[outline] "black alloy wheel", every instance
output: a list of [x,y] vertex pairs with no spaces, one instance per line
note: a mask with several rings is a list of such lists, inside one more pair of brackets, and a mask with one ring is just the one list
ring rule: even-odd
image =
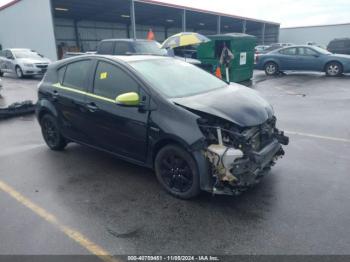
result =
[[48,114],[47,114],[42,117],[42,118],[40,122],[41,124],[42,134],[46,143],[50,149],[57,151],[63,150],[66,147],[67,143],[60,133],[59,130],[58,126],[57,121],[52,115]]
[[191,155],[186,151],[180,147],[176,145],[168,145],[161,149],[157,155],[155,161],[155,168],[157,177],[159,181],[165,188],[168,192],[177,197],[184,199],[188,199],[198,195],[199,191],[199,177],[197,168],[196,163]]

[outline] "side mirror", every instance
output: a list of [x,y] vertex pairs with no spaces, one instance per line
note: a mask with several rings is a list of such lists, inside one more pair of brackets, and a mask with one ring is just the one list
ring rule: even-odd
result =
[[134,92],[128,92],[130,93],[125,93],[118,96],[117,96],[115,100],[117,105],[131,107],[136,107],[140,106],[140,98],[138,94]]

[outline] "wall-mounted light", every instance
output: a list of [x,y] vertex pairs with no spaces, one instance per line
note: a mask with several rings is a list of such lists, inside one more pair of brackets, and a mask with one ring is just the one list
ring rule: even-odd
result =
[[61,11],[65,12],[69,11],[69,9],[60,7],[56,7],[55,10],[57,11]]
[[122,18],[130,18],[130,15],[122,14],[124,15],[121,15]]
[[204,26],[206,24],[204,23],[199,23],[200,26]]
[[167,19],[166,22],[171,23],[175,21],[171,19]]
[[229,26],[227,25],[225,25],[224,28],[229,28]]

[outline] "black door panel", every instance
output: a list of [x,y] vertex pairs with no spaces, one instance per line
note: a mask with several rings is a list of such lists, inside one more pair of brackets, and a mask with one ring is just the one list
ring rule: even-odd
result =
[[120,155],[132,158],[141,161],[145,161],[147,152],[147,135],[148,113],[139,109],[138,107],[125,107],[117,105],[114,101],[117,96],[123,93],[132,92],[140,92],[138,83],[128,74],[122,69],[117,66],[107,62],[99,61],[96,68],[93,91],[94,95],[88,95],[86,101],[88,112],[88,121],[91,127],[88,128],[89,136],[93,138],[97,146]]

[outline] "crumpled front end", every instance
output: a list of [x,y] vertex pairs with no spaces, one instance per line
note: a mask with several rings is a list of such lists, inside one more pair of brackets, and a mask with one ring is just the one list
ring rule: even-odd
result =
[[198,124],[206,139],[207,146],[203,153],[207,159],[213,184],[212,191],[215,194],[230,194],[236,195],[241,193],[251,186],[259,182],[262,177],[266,174],[275,163],[278,158],[284,156],[284,151],[281,145],[288,145],[290,139],[276,128],[276,117],[272,117],[262,124],[258,126],[243,128],[223,119],[206,115],[206,116],[199,119]]

